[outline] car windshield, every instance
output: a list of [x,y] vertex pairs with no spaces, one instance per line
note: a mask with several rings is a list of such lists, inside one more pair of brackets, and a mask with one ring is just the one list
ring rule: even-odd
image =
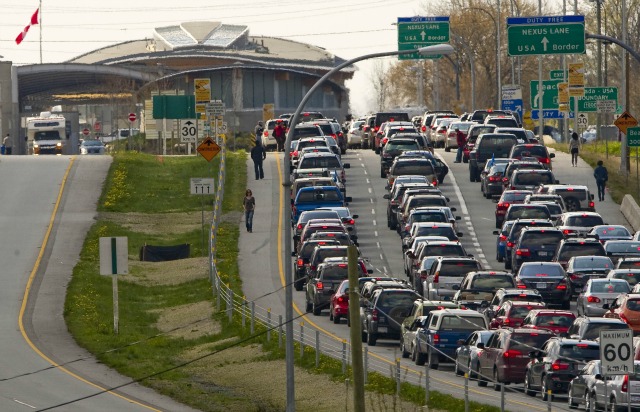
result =
[[329,257],[347,257],[347,248],[343,247],[339,248],[337,247],[335,248],[331,248],[323,249],[318,251],[316,256],[316,260],[318,263]]
[[538,302],[542,302],[542,296],[538,295],[522,293],[523,294],[512,294],[506,295],[503,299],[503,301],[509,300],[514,301],[523,301]]
[[559,260],[567,261],[571,257],[576,256],[599,255],[604,255],[603,247],[600,243],[594,244],[589,244],[585,243],[583,244],[565,244],[559,256]]
[[593,282],[590,289],[590,293],[616,293],[614,294],[626,293],[630,291],[629,283],[625,282],[619,282],[621,281],[611,282],[606,281],[604,282]]
[[307,190],[305,191],[299,191],[296,201],[297,203],[312,202],[337,202],[342,200],[339,190]]
[[535,325],[540,326],[551,326],[568,327],[574,322],[575,316],[571,315],[561,314],[542,314],[538,316],[537,315]]
[[327,147],[327,143],[326,140],[319,140],[313,139],[315,140],[307,141],[301,141],[298,143],[297,150],[300,151],[306,148],[319,147]]
[[443,262],[440,268],[439,273],[439,277],[461,277],[472,271],[480,270],[479,264],[475,261],[465,261],[463,262]]
[[467,330],[474,331],[486,328],[484,318],[477,317],[461,316],[443,316],[441,323],[441,329],[446,331],[447,330]]
[[559,351],[559,355],[566,358],[587,361],[599,359],[600,355],[599,345],[588,344],[586,343],[577,343],[575,344],[567,344],[561,345]]
[[438,197],[425,197],[420,196],[412,198],[408,203],[407,206],[409,210],[414,208],[428,206],[446,206],[446,199]]
[[395,292],[382,293],[378,301],[378,306],[386,308],[407,307],[411,307],[413,303],[418,297],[415,293],[408,293],[399,291]]
[[333,264],[326,266],[322,271],[322,279],[326,281],[331,280],[333,281],[338,280],[343,280],[348,278],[348,264],[344,263],[345,264],[336,264],[338,265]]
[[545,265],[535,264],[524,264],[520,269],[518,276],[522,278],[524,277],[531,278],[539,278],[543,277],[547,278],[554,277],[564,277],[565,275],[564,271],[560,265],[552,264]]
[[102,142],[95,140],[86,140],[82,142],[83,147],[84,146],[103,146]]
[[[588,340],[594,340],[600,337],[600,331],[605,330],[620,330],[629,329],[629,326],[625,323],[592,323],[589,327],[585,334],[584,333],[583,339]],[[599,350],[597,355],[599,357]],[[597,359],[598,357],[593,358]]]
[[517,127],[518,125],[516,120],[512,118],[492,118],[487,121],[488,124],[492,124],[497,126],[500,127]]
[[573,265],[573,269],[589,269],[593,268],[604,269],[612,269],[612,261],[607,257],[603,257],[598,256],[592,257],[579,259],[575,259]]
[[632,236],[627,229],[623,227],[613,227],[605,226],[603,227],[599,227],[594,231],[600,236],[606,237],[627,236]]
[[608,252],[617,253],[640,254],[640,242],[607,242],[604,249]]
[[391,140],[386,144],[384,151],[386,152],[406,150],[415,150],[419,149],[418,144],[414,141],[397,141]]
[[531,306],[512,306],[512,307],[509,313],[509,317],[512,318],[523,318],[527,316],[527,315],[531,310]]
[[516,350],[526,354],[531,351],[538,349],[540,349],[549,338],[549,335],[546,333],[513,333],[510,338],[509,350]]
[[415,174],[426,175],[430,175],[435,174],[431,163],[427,161],[423,161],[419,162],[415,161],[408,161],[404,162],[396,163],[392,168],[391,174],[394,175]]
[[302,158],[298,169],[323,168],[341,168],[342,166],[340,162],[336,156],[332,156],[312,157],[306,156]]
[[508,216],[507,220],[520,219],[546,219],[550,217],[549,211],[545,206],[541,207],[521,206],[512,207],[508,210],[507,214]]
[[629,284],[631,286],[633,286],[637,284],[640,280],[640,273],[628,272],[616,272],[613,276],[613,278],[618,279],[622,279],[626,280]]
[[416,229],[415,236],[441,236],[446,237],[450,240],[456,240],[457,236],[454,231],[452,227],[448,226],[434,226],[436,227],[428,226],[421,226]]
[[502,197],[501,201],[510,202],[523,202],[525,197],[529,194],[531,194],[531,192],[505,192],[502,196]]
[[418,213],[411,215],[410,221],[411,223],[416,222],[442,222],[444,223],[449,222],[444,213],[438,212],[432,213]]
[[522,237],[521,243],[530,246],[557,245],[563,238],[562,232],[558,231],[552,231],[548,232],[542,231],[537,231],[533,232],[527,233]]
[[566,226],[590,227],[603,224],[603,220],[600,216],[584,215],[577,216],[571,216],[567,218],[566,222]]
[[[581,189],[567,188],[559,188],[555,190],[556,194],[562,195],[564,197],[572,197],[578,199],[579,201],[586,200],[587,198],[587,193],[586,191]],[[599,223],[597,224],[601,224],[603,223]]]
[[513,153],[513,157],[529,157],[533,156],[540,157],[547,157],[547,152],[546,147],[542,146],[530,145],[520,146],[514,148]]
[[517,174],[514,180],[514,185],[526,185],[531,186],[533,185],[550,184],[554,182],[553,174],[549,173],[533,173],[523,172]]
[[480,275],[474,277],[472,284],[472,289],[485,289],[496,290],[500,288],[509,288],[516,287],[512,275]]
[[466,256],[464,249],[461,245],[429,245],[424,247],[424,256]]

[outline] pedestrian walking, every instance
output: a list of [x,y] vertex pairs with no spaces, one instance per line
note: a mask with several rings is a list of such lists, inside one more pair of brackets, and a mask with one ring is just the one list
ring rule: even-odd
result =
[[597,162],[597,166],[594,170],[594,177],[595,177],[598,190],[599,201],[604,201],[606,184],[608,180],[608,173],[607,168],[603,166],[603,162],[604,161],[600,160]]
[[464,146],[466,143],[466,139],[464,134],[462,131],[461,132],[457,126],[455,129],[456,134],[457,146],[457,152],[456,157],[454,163],[461,163],[463,155],[463,150]]
[[255,198],[254,198],[251,190],[247,188],[243,202],[243,207],[245,214],[245,221],[247,232],[252,233],[252,229],[253,219],[255,208]]
[[255,146],[251,150],[251,159],[253,160],[254,166],[255,176],[256,180],[264,179],[263,161],[266,159],[266,151],[264,147],[261,143],[260,139],[256,139]]
[[578,163],[578,158],[579,148],[580,144],[578,134],[575,132],[573,132],[571,138],[569,142],[569,150],[571,154],[572,158],[572,165],[573,167],[577,167]]
[[282,152],[284,151],[284,145],[286,138],[286,130],[282,121],[283,120],[277,120],[273,132],[272,136],[276,139],[277,147],[277,151]]
[[7,134],[4,138],[2,143],[5,149],[5,154],[7,155],[11,155],[12,153],[12,143],[11,138],[9,133],[7,133]]
[[262,136],[264,131],[264,126],[263,121],[258,121],[258,122],[254,129],[255,136],[256,140],[262,140]]

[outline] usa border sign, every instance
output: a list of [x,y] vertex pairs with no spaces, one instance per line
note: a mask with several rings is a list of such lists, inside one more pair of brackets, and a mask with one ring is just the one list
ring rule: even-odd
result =
[[564,54],[585,54],[585,34],[584,15],[568,15],[566,16],[547,16],[513,17],[507,18],[508,50],[509,56]]
[[[450,29],[449,16],[426,17],[418,16],[412,17],[401,17],[397,18],[398,48],[399,51],[416,49],[436,44],[448,43],[450,39]],[[424,56],[416,51],[415,53],[400,55],[398,56],[399,60],[404,60],[434,58],[440,58],[440,55]]]

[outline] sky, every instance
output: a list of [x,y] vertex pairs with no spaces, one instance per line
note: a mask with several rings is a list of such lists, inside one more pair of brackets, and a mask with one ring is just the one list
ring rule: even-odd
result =
[[[285,38],[318,46],[339,57],[349,59],[371,53],[397,50],[396,22],[398,17],[428,16],[424,9],[425,0],[332,0],[316,1],[282,0],[278,2],[259,0],[208,1],[194,0],[169,1],[165,0],[138,0],[134,1],[112,0],[106,2],[67,0],[42,0],[39,25],[32,26],[21,44],[17,46],[15,39],[29,23],[32,15],[40,5],[39,0],[0,0],[0,60],[11,61],[16,65],[41,63],[40,48],[42,44],[42,63],[58,63],[102,47],[124,41],[151,38],[154,28],[190,21],[218,21],[228,24],[248,25],[250,35]],[[374,61],[368,60],[357,64],[358,69],[353,79],[346,83],[350,90],[352,112],[361,115],[374,109],[371,82]],[[398,58],[387,58],[388,62]]]

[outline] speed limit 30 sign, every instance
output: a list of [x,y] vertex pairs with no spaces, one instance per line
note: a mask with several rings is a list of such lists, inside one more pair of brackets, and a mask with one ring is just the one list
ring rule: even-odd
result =
[[183,143],[196,143],[196,139],[198,134],[197,131],[197,123],[196,119],[183,119],[180,126],[180,141]]
[[608,330],[600,331],[600,356],[603,375],[624,375],[634,371],[634,365],[633,332],[630,328],[626,330]]

